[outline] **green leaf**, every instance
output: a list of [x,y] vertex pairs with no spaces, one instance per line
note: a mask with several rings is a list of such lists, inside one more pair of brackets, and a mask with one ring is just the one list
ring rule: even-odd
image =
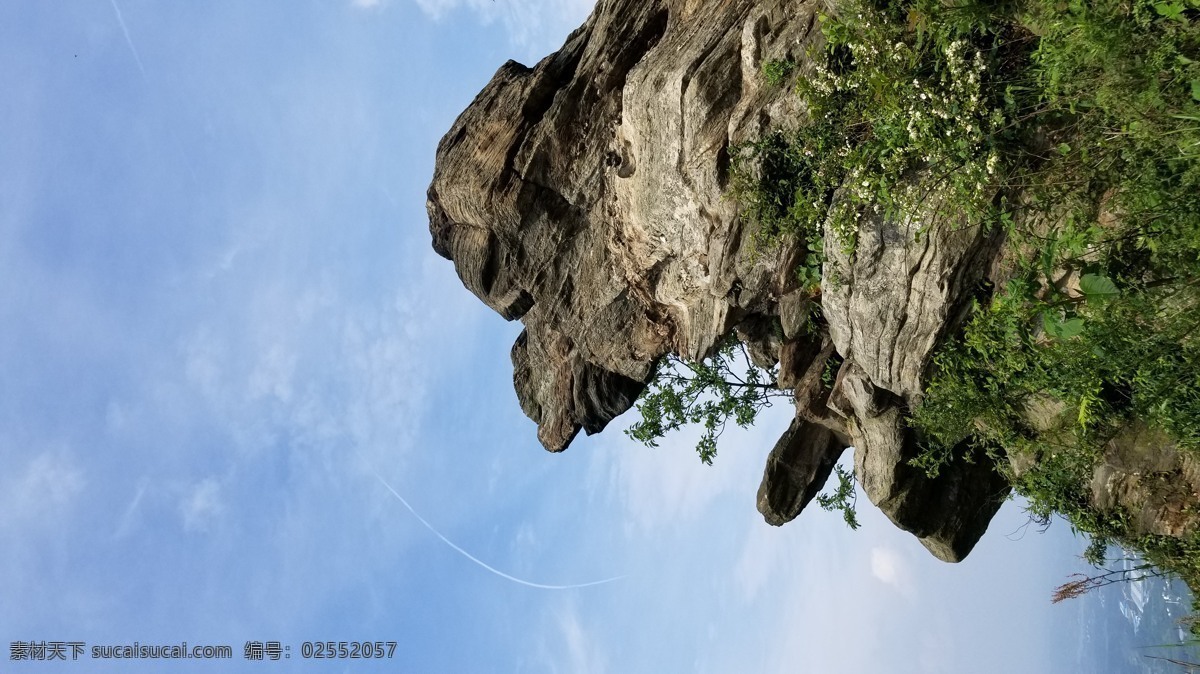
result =
[[1186,8],[1183,2],[1177,1],[1175,2],[1161,2],[1157,3],[1153,6],[1155,10],[1159,15],[1169,19],[1180,19],[1180,16]]
[[1200,101],[1200,78],[1195,80],[1191,81],[1191,95],[1196,101]]
[[1119,295],[1119,290],[1111,279],[1106,277],[1093,274],[1084,274],[1080,279],[1079,283],[1080,291],[1087,296],[1089,300],[1100,299],[1108,299]]
[[1065,320],[1049,312],[1043,313],[1043,325],[1047,333],[1053,337],[1059,339],[1067,339],[1077,336],[1082,332],[1084,325],[1083,319],[1075,318]]
[[1084,323],[1082,319],[1078,318],[1073,318],[1062,322],[1062,327],[1061,338],[1070,338],[1078,335],[1083,332]]
[[1042,314],[1042,319],[1043,327],[1046,333],[1057,337],[1061,329],[1060,320],[1048,312]]

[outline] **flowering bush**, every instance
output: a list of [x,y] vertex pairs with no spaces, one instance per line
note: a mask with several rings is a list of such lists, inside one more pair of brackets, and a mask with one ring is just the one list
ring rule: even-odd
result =
[[[996,77],[1008,54],[1004,31],[981,31],[966,25],[931,33],[895,19],[896,8],[879,9],[867,2],[854,0],[840,5],[837,17],[821,15],[824,43],[809,57],[814,66],[800,74],[795,88],[809,116],[793,131],[778,131],[740,149],[734,165],[734,188],[749,218],[758,224],[760,239],[768,243],[790,233],[816,239],[829,228],[848,253],[855,248],[859,223],[867,210],[893,219],[917,212],[932,189],[947,195],[964,216],[980,221],[993,217],[994,202],[1006,168],[1007,149],[1018,141],[1009,123],[1020,99]],[[930,3],[931,15],[919,21],[933,22],[944,9]]]

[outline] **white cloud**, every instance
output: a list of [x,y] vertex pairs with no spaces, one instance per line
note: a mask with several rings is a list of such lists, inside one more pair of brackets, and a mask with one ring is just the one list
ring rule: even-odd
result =
[[911,597],[915,590],[912,573],[909,567],[908,560],[892,547],[876,546],[870,550],[870,566],[872,575],[881,582],[892,587],[902,594]]
[[206,326],[195,332],[182,347],[183,355],[184,373],[188,383],[195,387],[208,398],[213,399],[222,397],[223,364],[228,362],[228,356],[223,339]]
[[746,671],[797,672],[797,663],[803,663],[803,670],[814,672],[848,672],[903,671],[903,667],[892,666],[881,670],[879,665],[896,657],[895,653],[887,653],[883,641],[887,625],[895,623],[894,614],[889,613],[887,604],[862,582],[865,572],[857,570],[845,548],[856,545],[852,538],[849,545],[815,546],[816,551],[796,559],[772,588],[769,605],[764,608],[763,618],[769,646],[764,653],[747,656],[762,659],[762,666],[750,667]]
[[110,400],[107,405],[105,416],[105,426],[107,431],[114,434],[122,431],[127,427],[129,419],[129,413],[125,406],[119,400]]
[[515,553],[519,553],[536,550],[540,545],[539,537],[533,526],[528,522],[522,522],[513,538],[511,545],[512,549]]
[[222,515],[225,510],[225,506],[221,486],[216,479],[211,477],[203,480],[190,489],[181,502],[180,506],[185,530],[205,532],[209,530],[211,523]]
[[563,616],[559,623],[563,633],[570,664],[569,671],[584,674],[608,671],[603,654],[595,640],[584,628],[580,623],[577,612],[573,610]]
[[131,501],[123,513],[113,534],[113,539],[117,539],[122,538],[130,532],[136,519],[136,515],[147,490],[147,480],[143,479],[140,483]]
[[248,395],[251,400],[272,397],[284,403],[289,402],[292,396],[292,379],[297,365],[297,354],[285,345],[277,342],[269,346],[265,352],[260,356],[259,361],[250,375],[248,383]]
[[465,8],[476,14],[484,24],[499,23],[508,34],[512,44],[536,57],[543,55],[546,50],[557,48],[569,33],[586,19],[594,6],[596,0],[414,0],[420,9],[436,21],[461,8]]
[[545,619],[553,626],[540,632],[534,652],[536,663],[531,663],[538,671],[561,672],[575,674],[590,674],[609,671],[608,660],[595,635],[581,620],[578,609],[573,603],[566,603],[544,613]]
[[689,434],[678,434],[660,442],[658,448],[648,448],[619,437],[613,443],[617,448],[615,454],[606,453],[609,458],[616,457],[610,469],[615,473],[618,490],[625,500],[629,521],[643,532],[690,522],[706,510],[713,500],[734,487],[732,471],[719,470],[701,463],[692,449],[694,438]]
[[32,459],[23,471],[6,481],[3,491],[5,495],[0,501],[0,525],[15,526],[37,525],[43,527],[51,524],[50,520],[61,516],[71,504],[84,487],[83,475],[70,455],[64,451],[44,451]]
[[73,555],[73,545],[87,534],[81,531],[77,521],[87,482],[75,456],[64,448],[55,448],[39,452],[27,460],[28,450],[21,452],[11,438],[0,438],[0,460],[9,469],[0,474],[0,569],[0,577],[11,579],[0,592],[5,605],[22,607],[18,611],[9,610],[0,615],[0,632],[13,633],[29,629],[29,625],[53,623],[76,624],[74,608],[84,597],[71,590],[76,575],[84,575],[74,568],[79,559],[88,564],[93,559],[92,550],[85,548]]

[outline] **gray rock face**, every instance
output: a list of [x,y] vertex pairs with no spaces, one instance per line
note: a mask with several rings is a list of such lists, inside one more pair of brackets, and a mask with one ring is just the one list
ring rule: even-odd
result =
[[1009,493],[1009,484],[983,456],[970,464],[958,458],[932,479],[908,462],[917,455],[917,441],[905,426],[896,395],[873,385],[866,374],[851,360],[841,370],[830,399],[830,407],[846,419],[855,447],[855,470],[865,493],[897,526],[917,536],[929,551],[943,561],[958,562],[968,554]]
[[814,6],[743,1],[719,3],[605,0],[560,50],[531,69],[511,61],[503,66],[443,138],[427,203],[434,249],[453,261],[466,288],[507,319],[522,319],[527,331],[514,349],[515,383],[524,411],[539,424],[539,440],[551,451],[563,450],[580,428],[594,433],[631,404],[655,361],[669,351],[701,359],[721,337],[753,314],[770,315],[781,284],[780,261],[790,251],[752,253],[752,244],[725,193],[731,145],[756,135],[778,110],[795,111],[785,89],[765,87],[757,73],[763,57],[788,58],[801,53],[812,31]]
[[779,526],[793,520],[822,489],[846,446],[828,429],[797,416],[769,454],[763,478],[758,491],[757,508],[768,524]]
[[902,398],[907,404],[919,401],[923,387],[923,374],[935,347],[978,282],[983,280],[999,250],[999,237],[972,223],[934,217],[939,210],[936,196],[927,199],[925,213],[914,214],[900,223],[866,215],[862,220],[853,254],[849,256],[831,228],[827,228],[825,247],[828,257],[823,270],[823,311],[829,325],[829,332],[840,354],[858,364],[869,383]]
[[[856,446],[856,472],[869,498],[944,560],[960,560],[975,543],[998,505],[990,466],[954,466],[933,482],[906,464],[917,451],[902,422],[907,406],[918,400],[929,355],[955,318],[971,285],[989,268],[995,244],[975,228],[938,227],[936,222],[874,222],[864,227],[855,257],[831,255],[825,295],[816,301],[799,289],[793,271],[805,254],[799,244],[763,251],[727,196],[731,148],[772,126],[795,124],[804,117],[788,87],[768,86],[759,74],[764,59],[803,61],[810,43],[821,38],[814,19],[820,3],[785,0],[600,0],[592,16],[553,54],[531,69],[513,62],[504,64],[440,142],[427,204],[434,250],[452,261],[466,288],[504,317],[526,325],[512,352],[515,386],[523,411],[538,424],[538,439],[551,452],[565,449],[579,430],[595,433],[633,404],[659,358],[670,352],[699,360],[735,328],[757,362],[780,365],[780,381],[796,390],[797,419],[771,453],[759,496],[759,508],[772,524],[791,520],[820,489],[844,447]],[[828,326],[807,324],[812,301],[822,302]],[[828,378],[840,366],[832,395]]]
[[999,251],[997,237],[967,223],[920,217],[938,211],[936,198],[930,200],[926,214],[914,214],[902,223],[864,216],[852,256],[828,227],[825,246],[829,256],[823,271],[823,308],[831,337],[845,361],[832,396],[831,408],[846,421],[855,452],[856,473],[868,498],[898,526],[915,534],[934,555],[945,561],[959,561],[968,553],[1009,492],[1006,482],[986,459],[970,464],[960,462],[949,466],[933,481],[908,463],[920,453],[917,440],[906,427],[903,412],[919,404],[924,386],[924,374],[934,350]]
[[1180,449],[1165,433],[1151,428],[1139,421],[1132,421],[1108,442],[1102,460],[1095,466],[1090,486],[1092,504],[1101,512],[1116,509],[1129,514],[1129,526],[1134,535],[1149,534],[1182,538],[1192,535],[1200,528],[1200,514],[1196,508],[1196,500],[1200,490],[1200,463],[1192,452]]

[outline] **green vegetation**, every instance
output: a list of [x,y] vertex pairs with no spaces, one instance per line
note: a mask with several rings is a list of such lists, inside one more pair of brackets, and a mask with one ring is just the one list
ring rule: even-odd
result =
[[[1032,516],[1044,522],[1057,513],[1093,537],[1088,559],[1102,565],[1110,542],[1138,551],[1150,563],[1200,589],[1200,534],[1181,538],[1146,533],[1120,505],[1100,512],[1090,503],[1090,478],[1111,440],[1136,421],[1185,452],[1200,452],[1200,150],[1200,0],[844,0],[820,20],[823,36],[804,67],[790,61],[764,62],[763,77],[772,86],[794,85],[808,117],[734,151],[731,190],[764,246],[799,237],[809,250],[796,274],[814,296],[835,279],[823,270],[826,241],[852,256],[863,217],[904,218],[990,229],[1008,241],[997,287],[980,287],[965,325],[936,355],[924,401],[909,417],[925,448],[913,463],[933,475],[958,454],[990,456],[1029,502]],[[689,422],[703,425],[699,456],[709,464],[728,419],[746,427],[777,394],[773,375],[753,368],[732,340],[706,363],[665,360],[639,406],[644,418],[627,432],[647,445]],[[820,506],[841,511],[854,528],[853,474],[838,468],[839,487],[819,497]]]
[[[753,424],[759,412],[771,406],[775,399],[791,399],[791,393],[780,388],[776,381],[777,372],[763,370],[752,364],[744,344],[731,337],[721,344],[713,356],[702,362],[689,361],[670,355],[660,361],[647,389],[636,403],[642,418],[625,431],[628,436],[652,448],[666,435],[687,425],[699,425],[702,430],[696,449],[702,462],[711,466],[717,452],[717,443],[731,418],[738,426],[745,428]],[[855,474],[839,465],[834,467],[839,484],[833,491],[816,497],[818,504],[826,511],[839,512],[851,530],[859,527],[855,505]],[[841,359],[835,356],[826,361],[821,383],[829,389]],[[809,318],[814,323],[820,320],[818,314]]]
[[858,529],[860,525],[857,518],[856,507],[856,492],[855,488],[856,480],[853,472],[837,464],[834,468],[834,473],[838,479],[838,485],[831,493],[819,494],[816,499],[820,507],[827,511],[841,511],[845,523],[853,530]]
[[[628,436],[652,448],[666,435],[687,425],[699,425],[702,430],[696,449],[702,462],[711,466],[717,452],[717,443],[731,419],[743,429],[752,425],[761,411],[771,406],[775,399],[791,399],[791,393],[778,387],[776,370],[762,370],[751,361],[745,345],[731,336],[720,345],[714,355],[701,363],[669,355],[660,361],[647,389],[639,399],[637,405],[641,418],[625,431]],[[855,477],[852,471],[836,466],[838,485],[831,493],[818,495],[816,499],[823,510],[840,512],[851,530],[859,527],[855,505]],[[821,379],[825,389],[830,389],[841,359],[835,355],[826,362]],[[819,307],[814,303],[814,313],[809,316],[810,326],[820,323]]]
[[659,440],[667,434],[689,424],[700,424],[704,430],[696,448],[701,460],[710,466],[717,451],[717,441],[731,418],[742,428],[752,425],[760,411],[770,406],[774,399],[788,397],[788,393],[777,387],[774,372],[765,372],[751,364],[743,344],[732,338],[726,340],[712,357],[703,362],[694,362],[671,356],[661,360],[648,388],[637,404],[642,419],[625,431],[630,437],[651,447],[656,447]]
[[[793,130],[778,130],[735,153],[732,190],[766,246],[790,236],[809,242],[810,254],[799,275],[815,294],[821,281],[822,241],[835,241],[848,255],[854,252],[859,222],[865,217],[913,217],[1002,230],[1008,243],[1001,288],[981,288],[966,326],[937,354],[925,400],[910,418],[927,447],[915,463],[933,475],[957,453],[983,453],[997,460],[1040,520],[1058,513],[1095,538],[1091,557],[1100,562],[1110,541],[1141,551],[1149,561],[1200,588],[1200,539],[1146,535],[1119,506],[1100,513],[1088,504],[1091,473],[1109,441],[1134,419],[1165,433],[1183,451],[1200,452],[1200,183],[1200,0],[1012,0],[847,0],[822,19],[823,43],[810,55],[811,69],[767,63],[763,75],[775,85],[795,74],[796,92],[809,116]],[[1010,457],[1029,457],[1021,472],[1008,469]]]
[[768,83],[774,86],[782,85],[797,65],[791,61],[785,61],[769,60],[763,62],[762,71],[763,79]]

